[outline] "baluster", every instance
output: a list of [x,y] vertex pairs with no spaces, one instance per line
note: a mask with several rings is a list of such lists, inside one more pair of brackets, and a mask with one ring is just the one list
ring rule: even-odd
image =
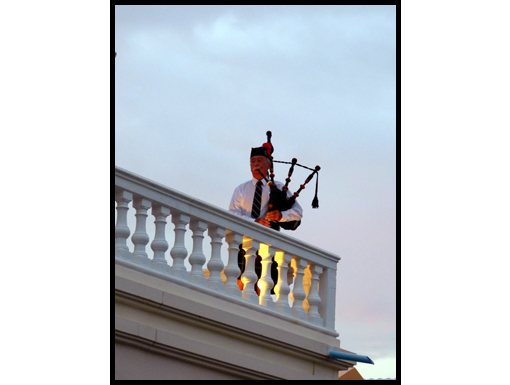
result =
[[241,271],[238,265],[238,260],[239,246],[243,240],[243,235],[235,233],[229,230],[226,235],[226,240],[229,246],[228,249],[229,256],[228,263],[226,267],[224,272],[227,278],[225,289],[226,293],[237,297],[241,297],[241,292],[237,283],[237,278]]
[[207,228],[207,223],[197,219],[193,219],[190,224],[190,228],[193,232],[192,238],[193,240],[193,249],[191,255],[190,253],[189,262],[191,265],[190,280],[195,283],[205,286],[207,282],[204,275],[202,266],[206,263],[206,258],[203,252],[203,241],[204,237],[203,233]]
[[162,272],[169,273],[170,269],[165,258],[165,253],[169,246],[165,236],[165,229],[167,222],[166,218],[170,215],[170,209],[161,205],[155,205],[152,210],[152,214],[155,218],[155,235],[151,245],[154,255],[153,259],[151,263],[151,268]]
[[303,290],[305,293],[306,297],[303,301],[303,307],[307,313],[308,313],[310,305],[309,306],[308,297],[310,291],[311,283],[311,278],[310,265],[309,265],[304,269],[303,282]]
[[261,262],[262,267],[261,272],[261,276],[258,282],[258,287],[260,291],[259,300],[259,304],[266,307],[271,309],[275,309],[275,305],[271,296],[271,290],[274,285],[271,275],[272,256],[276,250],[274,248],[266,244],[261,244],[259,250],[259,254],[262,259]]
[[124,190],[119,190],[115,192],[115,197],[117,204],[117,222],[115,228],[115,257],[118,258],[130,259],[131,257],[126,241],[130,234],[130,230],[127,224],[127,213],[129,209],[128,205],[131,201],[133,197],[131,193]]
[[136,210],[136,226],[135,231],[131,239],[134,245],[133,260],[136,263],[148,266],[150,265],[150,261],[146,252],[146,246],[150,240],[146,230],[147,211],[151,206],[151,201],[143,198],[144,197],[134,197],[133,206]]
[[325,327],[331,330],[335,330],[335,322],[336,288],[336,269],[328,268],[324,267],[322,273],[320,277],[319,294],[321,299],[321,303],[319,306],[319,313],[323,319]]
[[277,298],[275,305],[276,310],[282,313],[289,315],[292,313],[288,302],[288,296],[290,292],[290,289],[287,278],[288,278],[289,262],[291,262],[291,255],[282,251],[276,251],[275,260],[278,264],[278,283],[275,288],[275,291]]
[[306,298],[306,294],[303,288],[303,282],[304,270],[307,266],[307,262],[301,258],[294,256],[292,256],[291,264],[294,270],[294,287],[291,294],[291,297],[293,301],[292,312],[293,316],[300,319],[307,320],[307,315],[305,310],[303,307],[303,302]]
[[323,267],[312,264],[310,265],[311,281],[311,285],[309,293],[307,297],[309,305],[308,315],[308,319],[311,323],[322,326],[323,325],[323,321],[318,311],[319,306],[321,302],[321,299],[319,295],[319,275],[323,272]]
[[173,247],[170,253],[173,259],[173,264],[171,270],[172,275],[180,278],[187,279],[188,274],[185,267],[184,262],[187,255],[187,251],[184,240],[185,239],[186,227],[190,220],[189,216],[176,211],[172,211],[172,222],[175,226],[175,242]]
[[241,278],[242,283],[243,281],[244,287],[242,293],[242,298],[250,302],[259,303],[258,295],[254,289],[254,284],[257,280],[257,275],[255,271],[255,266],[256,252],[259,248],[260,244],[258,241],[244,237],[243,240],[243,248],[246,252],[245,257],[246,262],[245,265],[245,270]]
[[221,252],[222,240],[225,236],[226,232],[226,229],[215,225],[209,225],[208,230],[208,234],[211,239],[211,257],[207,265],[210,275],[208,281],[208,287],[214,290],[225,292],[225,285],[224,285],[221,277],[221,273],[224,267],[224,264],[221,258]]

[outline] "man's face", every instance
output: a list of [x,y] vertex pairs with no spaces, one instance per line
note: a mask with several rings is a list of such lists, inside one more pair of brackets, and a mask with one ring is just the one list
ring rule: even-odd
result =
[[266,176],[270,167],[270,163],[269,159],[264,156],[253,156],[250,160],[250,167],[252,174],[255,179],[260,180],[263,178],[257,170],[261,170],[259,171],[265,176]]

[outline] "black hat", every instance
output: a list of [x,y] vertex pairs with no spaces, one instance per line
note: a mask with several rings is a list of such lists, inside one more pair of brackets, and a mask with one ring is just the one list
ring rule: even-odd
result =
[[271,159],[267,151],[266,147],[257,147],[251,149],[250,159],[255,156],[263,156],[269,159]]

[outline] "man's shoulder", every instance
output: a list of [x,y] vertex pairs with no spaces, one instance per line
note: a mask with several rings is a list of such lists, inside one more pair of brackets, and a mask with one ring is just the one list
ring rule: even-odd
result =
[[253,181],[251,180],[249,180],[245,182],[239,185],[238,185],[236,189],[240,190],[244,188],[253,184]]

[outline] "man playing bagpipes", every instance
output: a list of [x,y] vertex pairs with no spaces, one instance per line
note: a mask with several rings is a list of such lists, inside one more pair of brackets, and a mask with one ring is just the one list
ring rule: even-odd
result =
[[[260,224],[279,231],[280,227],[289,230],[294,230],[300,225],[303,214],[303,209],[296,200],[299,193],[319,170],[318,165],[296,193],[292,194],[288,189],[288,184],[297,160],[293,158],[292,162],[280,162],[291,164],[286,184],[274,180],[272,155],[274,148],[271,143],[271,132],[267,131],[268,142],[261,147],[252,148],[250,156],[250,168],[253,178],[237,187],[232,196],[229,207],[229,211]],[[245,267],[244,250],[240,247],[238,262],[241,272],[238,278],[238,284],[242,291],[243,285],[240,279]],[[271,268],[271,276],[276,287],[278,277],[277,264],[274,259]],[[260,279],[261,273],[261,257],[256,254],[255,267],[257,275]],[[318,207],[317,195],[311,207]],[[255,290],[259,291],[255,282]],[[274,294],[273,288],[270,294]]]

